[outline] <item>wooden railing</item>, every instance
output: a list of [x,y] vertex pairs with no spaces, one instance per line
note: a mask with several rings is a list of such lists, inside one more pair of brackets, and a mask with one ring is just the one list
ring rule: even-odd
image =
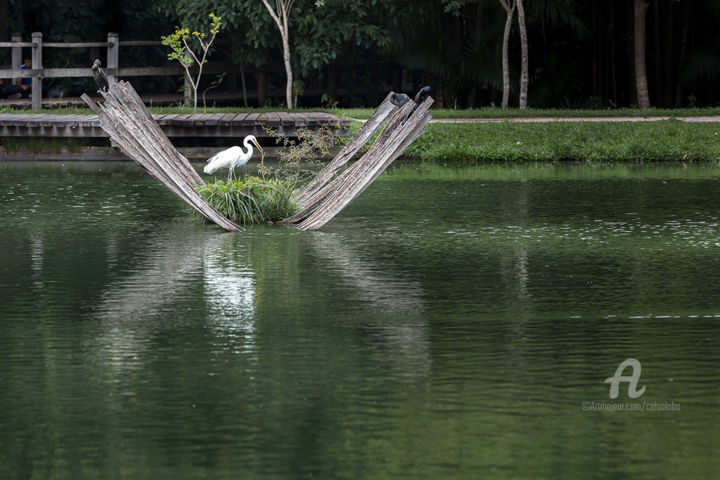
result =
[[[184,75],[184,70],[179,64],[157,67],[139,67],[119,68],[119,51],[121,46],[159,46],[163,44],[159,41],[120,41],[118,33],[107,33],[107,42],[43,42],[43,36],[41,32],[33,32],[31,42],[23,42],[21,36],[17,34],[11,35],[11,42],[0,42],[0,47],[11,48],[11,61],[12,69],[0,69],[0,79],[14,79],[19,77],[32,78],[31,101],[31,109],[42,109],[42,79],[47,78],[92,77],[92,72],[90,66],[82,68],[43,68],[43,48],[107,48],[107,54],[104,68],[111,84],[118,77]],[[208,73],[219,73],[227,71],[235,71],[235,67],[225,65],[208,63],[203,70]],[[29,47],[33,50],[31,56],[32,69],[18,69],[23,60],[22,47]],[[186,85],[185,91],[187,95],[190,91],[187,78],[185,78]]]

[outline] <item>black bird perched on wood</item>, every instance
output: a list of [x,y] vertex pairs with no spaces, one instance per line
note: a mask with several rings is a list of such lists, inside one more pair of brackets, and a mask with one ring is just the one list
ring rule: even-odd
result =
[[395,93],[391,96],[390,100],[392,104],[396,106],[401,107],[411,99],[405,94],[399,93]]
[[428,98],[432,89],[430,86],[423,86],[418,92],[414,98],[415,105],[402,123],[404,124],[410,117],[420,105],[422,103]]
[[101,61],[97,58],[92,65],[92,71],[94,79],[98,87],[98,94],[102,91],[107,92],[109,87],[108,81],[106,76],[104,72],[101,67]]
[[429,86],[424,86],[419,90],[414,99],[415,103],[418,104],[422,103],[429,95],[432,90],[433,89]]

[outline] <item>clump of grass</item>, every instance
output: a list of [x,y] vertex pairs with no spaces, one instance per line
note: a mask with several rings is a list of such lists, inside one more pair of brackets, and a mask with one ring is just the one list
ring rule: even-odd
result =
[[240,179],[234,179],[230,181],[218,180],[198,187],[197,191],[219,212],[231,220],[241,225],[275,222],[290,217],[299,211],[299,207],[293,196],[295,183],[290,181],[274,179],[266,179],[254,176],[247,176]]

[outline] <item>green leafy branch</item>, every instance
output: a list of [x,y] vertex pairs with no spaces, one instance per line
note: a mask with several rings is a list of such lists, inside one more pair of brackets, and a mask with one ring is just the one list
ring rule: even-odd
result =
[[[189,27],[176,27],[175,33],[165,36],[161,36],[162,44],[166,46],[170,47],[171,51],[167,57],[171,61],[176,60],[183,66],[193,89],[194,109],[197,110],[197,92],[204,65],[210,48],[222,26],[221,17],[218,16],[211,12],[209,15],[210,19],[210,24],[209,41],[207,33],[196,31],[190,32]],[[194,51],[189,44],[192,38],[196,39],[200,46],[202,51],[202,55]],[[193,64],[198,64],[197,78],[193,78],[190,70]]]

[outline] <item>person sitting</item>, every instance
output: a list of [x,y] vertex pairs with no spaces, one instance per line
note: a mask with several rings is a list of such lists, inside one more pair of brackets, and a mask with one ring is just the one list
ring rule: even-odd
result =
[[[22,98],[29,98],[31,92],[32,86],[32,78],[28,77],[18,77],[16,80],[16,85],[19,89]],[[23,64],[18,68],[21,70],[32,69],[32,64],[31,59],[25,58]]]
[[21,88],[16,85],[4,85],[2,79],[0,79],[0,99],[11,98],[17,99],[22,97]]

